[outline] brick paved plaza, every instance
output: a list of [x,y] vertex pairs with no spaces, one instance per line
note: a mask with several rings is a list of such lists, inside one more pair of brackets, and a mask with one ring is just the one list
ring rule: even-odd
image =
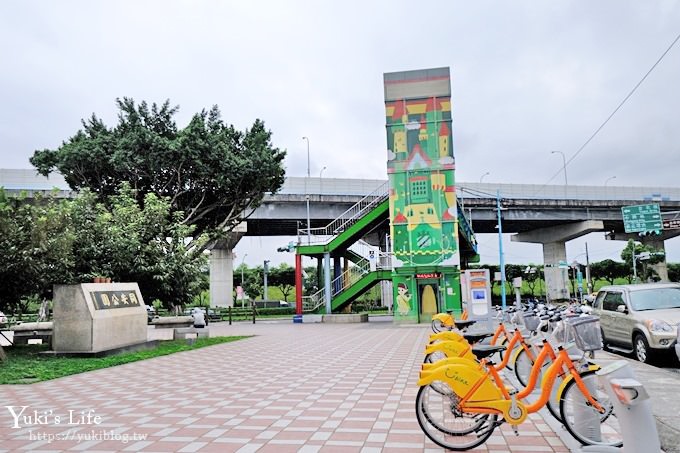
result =
[[[417,391],[416,382],[429,326],[396,326],[391,323],[337,324],[294,324],[287,322],[229,325],[222,323],[210,325],[211,336],[253,334],[253,338],[30,385],[0,385],[0,452],[20,451],[43,452],[53,451],[236,452],[394,452],[443,451],[422,434],[414,415],[414,399]],[[495,452],[566,452],[570,451],[542,418],[542,414],[532,414],[528,423],[523,424],[517,438],[505,424],[481,447],[472,451]],[[5,406],[29,406],[22,415],[52,411],[36,420],[20,421],[21,427],[13,430],[14,419]],[[150,339],[172,332],[149,330]],[[82,425],[68,424],[69,409],[75,422],[85,420]],[[60,425],[55,423],[55,415],[61,415]],[[100,424],[94,423],[93,416],[100,416]]]

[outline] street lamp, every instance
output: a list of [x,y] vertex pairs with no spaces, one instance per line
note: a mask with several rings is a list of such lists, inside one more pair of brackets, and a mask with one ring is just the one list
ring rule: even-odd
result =
[[310,197],[308,193],[307,195],[305,195],[306,202],[307,222],[307,232],[308,244],[311,244],[311,232],[310,211]]
[[607,178],[604,183],[605,188],[606,187],[609,181],[616,178],[616,176],[612,176],[608,178]]
[[268,300],[268,278],[267,278],[269,271],[268,265],[270,261],[268,260],[264,260],[263,270],[264,282],[264,289],[263,300]]
[[482,175],[481,176],[479,180],[480,183],[482,183],[484,177],[490,174],[490,172],[487,172]]
[[312,243],[311,242],[311,236],[310,213],[310,208],[309,195],[307,192],[307,181],[310,177],[310,157],[309,142],[309,138],[305,136],[301,138],[307,141],[307,179],[305,179],[305,197],[306,201],[307,221],[307,232],[308,244]]
[[307,144],[307,177],[310,177],[310,151],[309,138],[305,136],[301,138],[304,140],[306,140]]
[[322,181],[322,176],[323,172],[328,168],[325,166],[320,170],[319,175],[319,201],[320,199],[322,191],[323,193],[322,186],[323,182]]
[[241,266],[241,286],[243,289],[244,283],[244,263],[246,256],[247,258],[247,253],[243,255]]
[[566,160],[565,154],[561,151],[551,151],[551,155],[552,154],[558,153],[562,155],[563,163],[563,167],[565,183],[565,186],[568,185],[567,177]]

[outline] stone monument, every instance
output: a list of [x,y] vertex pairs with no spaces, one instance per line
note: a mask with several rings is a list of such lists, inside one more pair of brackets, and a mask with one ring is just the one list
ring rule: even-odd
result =
[[54,312],[52,345],[54,353],[96,353],[127,348],[147,343],[147,311],[137,283],[85,283],[74,285],[54,285]]

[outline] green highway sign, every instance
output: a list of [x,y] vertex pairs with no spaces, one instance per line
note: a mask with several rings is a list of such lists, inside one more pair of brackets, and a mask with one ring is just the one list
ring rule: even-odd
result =
[[626,233],[643,233],[660,232],[663,228],[659,204],[646,204],[642,205],[626,206],[621,208],[624,225],[624,229]]

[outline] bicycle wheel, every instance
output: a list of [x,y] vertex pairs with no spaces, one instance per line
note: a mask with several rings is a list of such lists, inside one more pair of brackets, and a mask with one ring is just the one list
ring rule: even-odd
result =
[[459,397],[443,382],[438,382],[438,389],[449,388],[444,394],[430,386],[424,386],[419,389],[416,399],[416,414],[418,422],[425,435],[435,443],[443,448],[456,451],[469,450],[482,444],[490,437],[497,424],[497,415],[477,414],[462,412],[458,407]]
[[438,332],[452,330],[448,327],[438,319],[434,319],[431,324],[433,332],[436,333],[440,333]]
[[515,357],[513,364],[514,371],[517,378],[522,386],[526,387],[528,383],[533,364],[533,360],[531,360],[525,350],[521,349]]
[[434,352],[427,354],[426,355],[424,359],[423,363],[434,363],[440,360],[445,359],[448,357],[443,351],[434,351]]
[[600,445],[617,447],[623,445],[621,429],[618,419],[613,410],[613,406],[604,388],[600,383],[595,371],[591,370],[581,373],[581,378],[593,397],[605,410],[604,414],[599,413],[587,400],[579,388],[575,379],[571,380],[564,389],[560,397],[560,413],[564,425],[574,438],[584,445]]

